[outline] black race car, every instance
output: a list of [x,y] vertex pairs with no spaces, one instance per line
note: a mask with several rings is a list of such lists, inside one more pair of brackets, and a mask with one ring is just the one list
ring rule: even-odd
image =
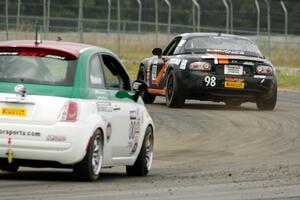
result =
[[270,61],[266,60],[256,45],[251,41],[244,37],[233,35],[213,33],[185,33],[175,37],[164,50],[156,48],[151,51],[154,56],[145,59],[141,62],[138,73],[138,79],[146,81],[149,85],[148,92],[143,94],[144,103],[153,103],[157,95],[166,97],[166,105],[170,107],[181,107],[184,103],[186,99],[193,99],[220,102],[224,102],[230,106],[239,106],[245,102],[252,102],[256,103],[259,110],[274,110],[277,98],[277,82],[275,69],[272,65]]

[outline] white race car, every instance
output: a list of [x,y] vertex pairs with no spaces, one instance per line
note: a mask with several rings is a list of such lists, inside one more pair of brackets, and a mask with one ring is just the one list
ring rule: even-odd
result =
[[19,166],[42,167],[58,167],[73,168],[77,176],[85,180],[94,181],[98,179],[102,167],[108,167],[124,165],[128,175],[144,176],[148,174],[152,164],[153,154],[154,127],[153,122],[142,101],[139,94],[147,89],[147,85],[142,81],[133,81],[133,91],[128,74],[116,56],[109,50],[88,45],[58,41],[45,41],[41,43],[33,41],[7,41],[0,43],[0,169],[6,171],[17,171]]

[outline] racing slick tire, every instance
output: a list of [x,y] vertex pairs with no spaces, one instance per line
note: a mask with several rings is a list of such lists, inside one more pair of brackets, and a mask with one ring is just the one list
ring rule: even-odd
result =
[[[142,95],[141,95],[144,102],[144,103],[148,104],[152,104],[155,101],[156,95],[151,94],[147,92],[143,92]],[[140,80],[146,81],[145,76],[145,70],[143,66],[141,66],[138,72],[138,76],[137,79]]]
[[103,136],[101,131],[97,130],[93,135],[90,141],[86,155],[82,161],[74,165],[74,172],[79,179],[85,181],[95,181],[99,179],[99,177],[102,165],[103,155]]
[[175,72],[172,70],[171,70],[168,77],[167,81],[166,90],[166,105],[169,107],[175,108],[182,107],[184,104],[185,100],[184,96],[180,93],[180,91],[177,78],[176,77]]
[[4,171],[13,172],[17,172],[19,168],[19,166],[15,164],[3,164],[5,165],[1,164],[0,166],[0,170]]
[[271,98],[265,99],[261,99],[256,102],[257,106],[257,109],[260,110],[267,110],[265,111],[270,110],[268,111],[274,110],[275,106],[276,106],[277,98],[277,88]]
[[153,149],[154,139],[153,130],[151,126],[148,126],[146,130],[146,132],[141,149],[139,154],[133,166],[126,166],[126,172],[128,176],[146,176],[149,172],[151,168],[152,164],[153,156]]

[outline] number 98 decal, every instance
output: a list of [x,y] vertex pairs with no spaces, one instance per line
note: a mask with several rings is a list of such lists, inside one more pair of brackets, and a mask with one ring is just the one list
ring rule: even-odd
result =
[[204,86],[209,87],[215,87],[216,85],[216,77],[214,76],[205,76],[204,79],[204,81],[206,85]]

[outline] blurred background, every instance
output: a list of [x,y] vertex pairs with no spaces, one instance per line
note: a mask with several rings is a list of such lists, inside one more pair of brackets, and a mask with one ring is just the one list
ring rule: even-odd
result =
[[34,39],[36,21],[40,26],[41,39],[47,39],[56,40],[59,36],[63,41],[83,42],[108,48],[116,52],[126,65],[130,68],[137,68],[141,59],[151,56],[151,50],[155,47],[163,48],[175,35],[185,32],[214,32],[229,33],[247,36],[259,46],[265,56],[271,60],[274,65],[288,70],[300,66],[300,0],[294,0],[176,0],[0,0],[0,40],[25,39]]

